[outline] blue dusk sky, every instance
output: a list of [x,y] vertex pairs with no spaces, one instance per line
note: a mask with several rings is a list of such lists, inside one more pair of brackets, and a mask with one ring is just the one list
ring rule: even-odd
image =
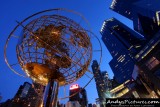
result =
[[[65,8],[67,9],[76,11],[82,14],[89,22],[92,29],[92,32],[94,32],[100,40],[102,47],[103,51],[102,52],[102,61],[100,67],[101,71],[108,71],[110,78],[112,78],[113,74],[111,69],[108,64],[109,62],[112,58],[107,49],[104,45],[101,39],[101,36],[99,32],[103,23],[104,20],[114,17],[121,21],[121,22],[126,24],[130,27],[132,28],[132,22],[125,18],[110,10],[109,7],[111,3],[111,0],[2,0],[0,4],[0,92],[3,98],[1,101],[2,102],[6,101],[8,99],[13,98],[17,91],[20,85],[21,85],[26,81],[32,82],[31,81],[30,79],[21,77],[17,75],[10,70],[6,64],[4,60],[4,49],[5,41],[6,41],[9,34],[12,30],[17,24],[16,20],[17,21],[21,21],[25,18],[37,12],[48,9],[57,8]],[[94,103],[96,98],[98,98],[97,92],[94,79],[92,80],[90,84],[86,87],[87,94],[89,103]],[[14,48],[9,48],[9,52],[10,54],[8,58],[12,61],[10,62],[14,62],[15,58],[15,46],[12,47]],[[93,55],[93,59],[96,59],[99,54],[94,53]],[[88,68],[91,70],[91,67]]]

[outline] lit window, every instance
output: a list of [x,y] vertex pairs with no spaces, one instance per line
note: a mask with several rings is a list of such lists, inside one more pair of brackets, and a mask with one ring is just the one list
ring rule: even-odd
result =
[[159,27],[160,25],[160,11],[157,11],[156,13],[157,23]]
[[118,67],[118,63],[115,67],[115,68]]
[[142,47],[140,45],[136,45],[135,48],[137,48]]
[[159,63],[160,65],[160,61],[158,60],[154,57],[150,58],[152,59],[149,59],[145,65],[149,68],[147,69],[151,69],[150,70],[157,66]]
[[122,56],[122,55],[116,60],[119,62],[123,62],[125,59],[125,55]]

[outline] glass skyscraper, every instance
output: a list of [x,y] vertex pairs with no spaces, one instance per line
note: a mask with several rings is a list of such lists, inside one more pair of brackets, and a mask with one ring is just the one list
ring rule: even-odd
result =
[[137,63],[136,63],[139,69],[140,69],[139,74],[141,80],[147,84],[146,86],[151,89],[150,90],[149,93],[154,93],[154,91],[156,95],[152,94],[151,97],[152,98],[153,98],[157,95],[160,99],[160,0],[128,0],[128,3],[127,0],[113,0],[111,5],[110,8],[114,11],[133,21],[133,25],[135,30],[142,34],[147,40],[146,44],[143,47],[137,54],[135,57]]
[[112,0],[112,2],[110,6],[110,10],[111,9],[116,12],[130,19],[133,19],[133,15],[132,8],[134,8],[130,6],[137,1],[140,1],[138,0]]
[[145,42],[145,39],[140,35],[132,30],[122,23],[116,19],[114,18],[110,18],[112,19],[106,20],[104,22],[102,28],[100,32],[102,36],[102,39],[104,43],[109,51],[113,58],[109,63],[111,68],[112,69],[115,76],[115,78],[118,83],[122,83],[126,81],[127,80],[132,78],[132,74],[135,62],[134,60],[134,56],[138,53],[143,46]]
[[122,15],[123,16],[128,18],[133,21],[134,27],[134,29],[140,33],[145,36],[145,38],[149,40],[157,33],[160,28],[160,0],[113,0],[111,5],[110,8],[111,9],[116,12]]

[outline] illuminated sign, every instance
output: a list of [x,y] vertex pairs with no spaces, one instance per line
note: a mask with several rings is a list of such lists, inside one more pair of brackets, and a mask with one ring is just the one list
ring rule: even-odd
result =
[[79,85],[77,84],[72,85],[70,86],[70,90],[77,89],[79,88]]

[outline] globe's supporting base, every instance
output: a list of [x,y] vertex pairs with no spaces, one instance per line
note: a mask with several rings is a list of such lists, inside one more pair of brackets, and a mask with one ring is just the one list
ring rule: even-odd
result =
[[57,97],[58,93],[59,83],[56,81],[50,81],[46,87],[45,90],[43,98],[43,107],[56,107],[57,103]]

